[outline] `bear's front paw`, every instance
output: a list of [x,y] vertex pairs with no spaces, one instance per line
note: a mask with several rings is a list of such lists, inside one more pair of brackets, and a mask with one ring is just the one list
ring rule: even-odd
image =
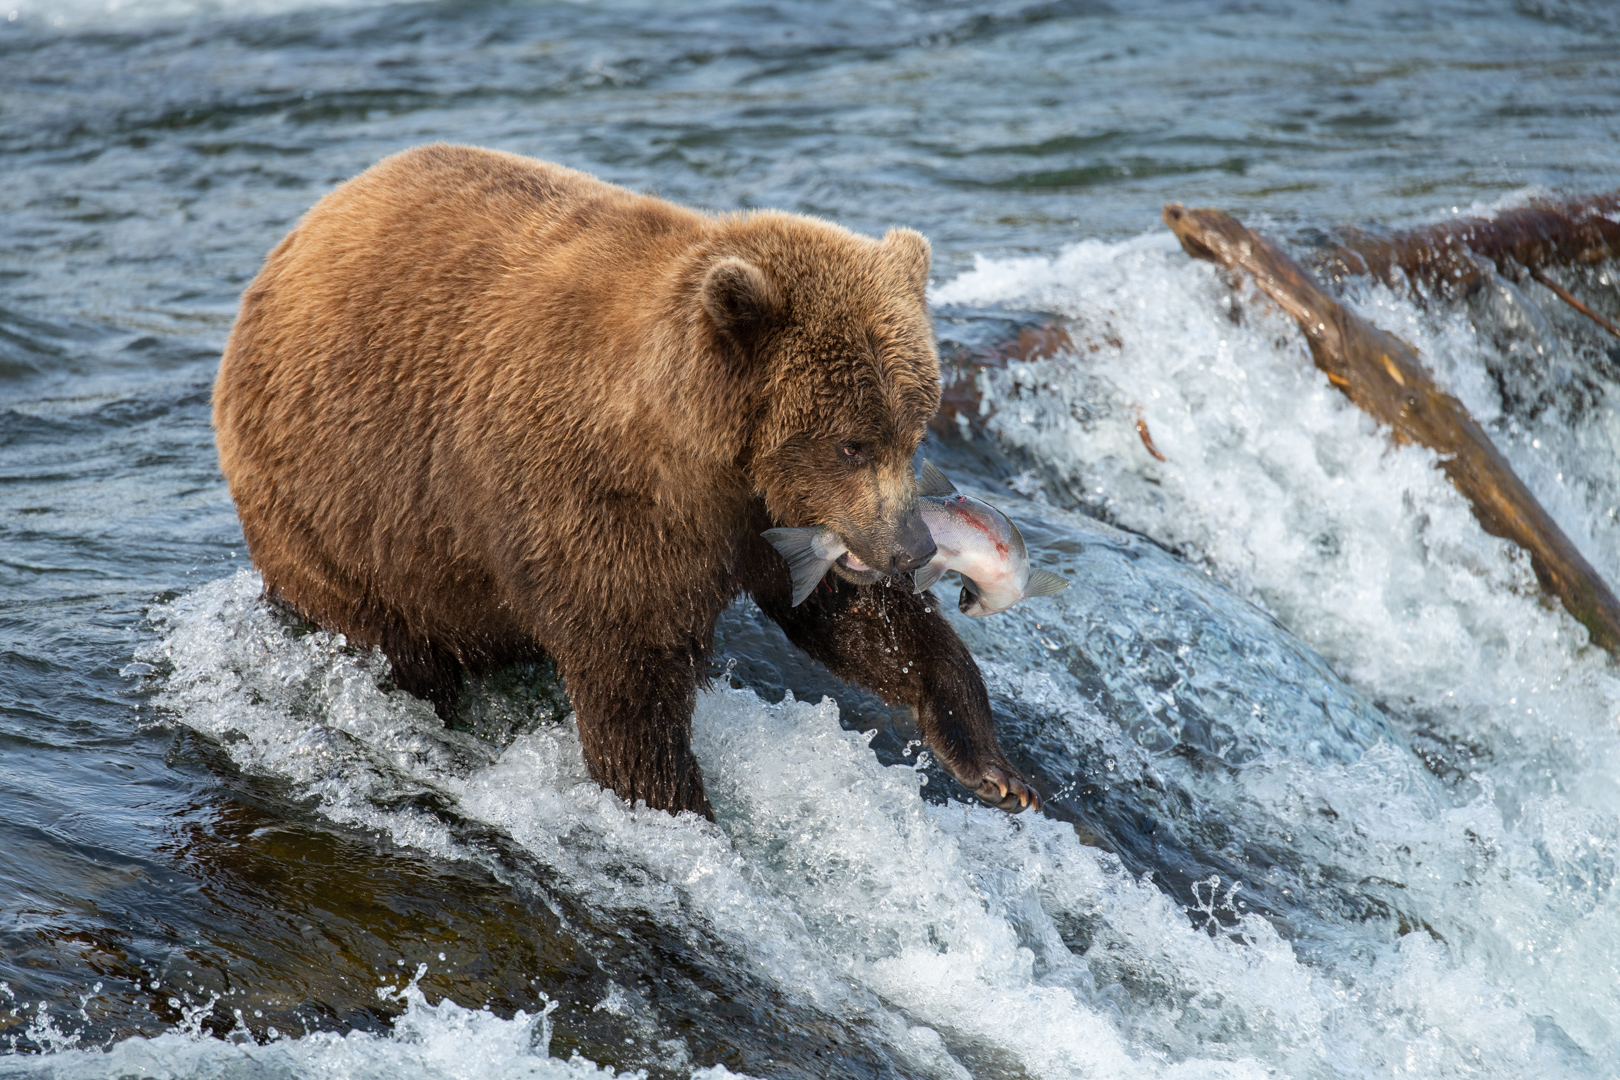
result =
[[982,778],[974,789],[976,796],[988,804],[1009,813],[1017,813],[1030,807],[1037,812],[1041,811],[1043,804],[1038,792],[1025,780],[1009,768],[986,766]]

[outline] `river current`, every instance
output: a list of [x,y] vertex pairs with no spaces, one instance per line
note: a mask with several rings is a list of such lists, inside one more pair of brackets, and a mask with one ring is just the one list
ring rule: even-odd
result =
[[[1620,17],[1598,0],[1277,2],[301,3],[296,0],[0,0],[0,1077],[841,1077],[1613,1077],[1620,1063],[1620,674],[1537,584],[1524,553],[1482,531],[1425,449],[1397,447],[1314,369],[1299,330],[1253,289],[1187,257],[1157,219],[1165,201],[1225,207],[1307,256],[1336,225],[1394,229],[1613,187],[1620,172]],[[588,780],[561,689],[546,669],[506,671],[474,687],[452,728],[389,684],[386,663],[263,604],[211,443],[208,393],[239,294],[271,246],[321,194],[385,154],[432,139],[474,143],[553,159],[631,187],[718,211],[770,206],[818,214],[869,233],[910,224],[934,242],[933,309],[943,355],[971,401],[924,448],[960,485],[1005,510],[1069,590],[981,621],[951,615],[985,670],[1004,746],[1049,797],[1046,814],[1008,817],[964,798],[902,717],[812,665],[745,601],[725,615],[694,732],[717,823],[629,808]],[[1540,284],[1499,278],[1463,300],[1340,282],[1346,303],[1416,345],[1602,575],[1620,581],[1620,348]],[[1620,319],[1615,266],[1555,271],[1589,305]]]

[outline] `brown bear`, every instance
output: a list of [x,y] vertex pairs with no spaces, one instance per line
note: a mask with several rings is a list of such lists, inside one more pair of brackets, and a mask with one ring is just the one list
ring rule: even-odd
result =
[[[628,801],[713,816],[690,745],[690,721],[719,613],[745,590],[793,641],[841,677],[915,709],[926,741],[953,775],[987,802],[1015,811],[1040,802],[997,745],[985,688],[973,659],[931,600],[882,580],[927,561],[935,548],[918,514],[910,463],[939,400],[939,369],[925,297],[930,249],[919,233],[896,228],[878,242],[814,218],[771,211],[711,217],[535,159],[467,147],[434,144],[389,157],[323,198],[276,248],[244,295],[214,389],[214,422],[222,466],[267,593],[322,626],[385,652],[397,683],[448,716],[465,672],[549,655],[564,679],[591,774]],[[808,601],[792,607],[787,566],[760,533],[774,526],[832,525],[851,550]]]

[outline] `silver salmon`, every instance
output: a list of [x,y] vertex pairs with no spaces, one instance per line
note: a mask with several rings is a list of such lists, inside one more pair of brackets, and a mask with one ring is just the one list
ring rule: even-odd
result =
[[1007,610],[1021,599],[1055,594],[1070,584],[1056,573],[1030,567],[1026,545],[1016,526],[996,509],[983,502],[964,495],[930,462],[925,461],[918,485],[920,513],[938,548],[933,559],[914,573],[914,591],[920,593],[934,585],[948,569],[961,573],[963,584],[958,606],[965,615],[979,617]]

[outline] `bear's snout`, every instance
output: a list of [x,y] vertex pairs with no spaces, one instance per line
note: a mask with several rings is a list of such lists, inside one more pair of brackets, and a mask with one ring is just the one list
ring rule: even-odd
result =
[[910,571],[926,564],[933,558],[937,550],[935,542],[920,513],[914,510],[901,525],[895,536],[895,549],[892,558],[892,572],[899,573]]

